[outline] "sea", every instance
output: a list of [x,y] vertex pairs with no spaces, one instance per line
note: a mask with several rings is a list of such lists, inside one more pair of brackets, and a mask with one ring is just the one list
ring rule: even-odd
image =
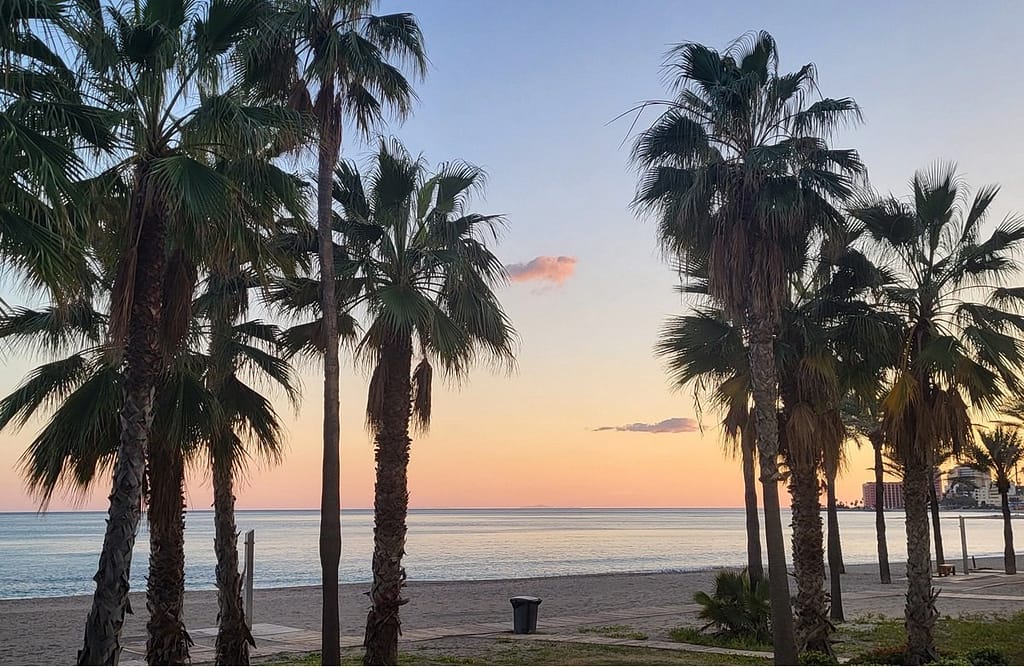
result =
[[[745,526],[743,509],[421,509],[409,511],[406,565],[409,580],[476,580],[607,573],[691,571],[721,566],[742,566],[745,561]],[[105,524],[106,512],[0,513],[0,600],[91,594]],[[254,531],[254,587],[267,588],[314,585],[319,583],[318,512],[309,510],[238,511],[237,520],[239,531]],[[213,589],[215,559],[212,511],[190,511],[186,519],[186,588],[193,590]],[[372,511],[342,510],[343,554],[340,577],[344,584],[369,581],[372,546]],[[874,512],[846,511],[838,513],[845,562],[851,564],[876,562]],[[967,513],[965,527],[971,556],[1002,554],[1002,523],[995,514]],[[894,565],[906,556],[903,513],[886,512],[889,553]],[[133,590],[144,590],[148,553],[148,535],[144,520],[137,540],[131,578]],[[961,551],[958,514],[942,515],[946,560],[958,563]],[[784,510],[784,526],[789,524],[788,510]]]

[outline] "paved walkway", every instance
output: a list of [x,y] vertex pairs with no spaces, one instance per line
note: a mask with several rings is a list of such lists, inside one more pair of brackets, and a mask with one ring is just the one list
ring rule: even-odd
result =
[[[606,610],[578,615],[551,617],[540,616],[538,634],[516,635],[511,633],[511,616],[506,622],[486,622],[423,628],[404,631],[401,639],[403,643],[435,640],[450,637],[499,637],[521,641],[539,641],[641,647],[666,650],[768,658],[773,657],[770,652],[752,651],[674,642],[609,638],[594,634],[579,634],[579,627],[624,624],[632,621],[662,617],[677,617],[697,611],[699,606],[693,604]],[[253,658],[282,654],[300,654],[320,650],[320,632],[272,624],[261,623],[252,627],[257,646],[250,651]],[[1024,602],[1024,596],[991,594],[983,591],[1006,583],[1001,573],[980,572],[939,580],[943,597],[962,599],[1018,601]],[[193,663],[213,663],[217,628],[204,628],[190,632],[195,644],[191,651]],[[145,664],[145,637],[125,637],[124,659],[121,664]],[[845,600],[867,600],[893,596],[902,597],[906,592],[899,586],[876,590],[844,593]],[[360,648],[364,637],[360,635],[342,635],[341,648]]]
[[[499,637],[523,641],[544,641],[612,646],[628,646],[677,651],[771,658],[771,652],[750,651],[673,642],[611,638],[593,634],[578,634],[578,627],[618,624],[633,620],[670,616],[674,617],[697,610],[699,606],[692,604],[603,611],[587,615],[541,618],[541,631],[528,635],[511,634],[511,619],[507,622],[479,623],[418,629],[403,632],[402,643],[434,640],[449,637]],[[271,624],[256,624],[252,629],[257,646],[250,651],[253,658],[284,654],[299,654],[320,650],[320,632]],[[217,628],[205,628],[189,632],[195,644],[190,651],[193,664],[213,663]],[[145,637],[126,637],[122,665],[143,665],[145,657]],[[341,637],[342,648],[357,648],[362,646],[362,636],[346,635]]]

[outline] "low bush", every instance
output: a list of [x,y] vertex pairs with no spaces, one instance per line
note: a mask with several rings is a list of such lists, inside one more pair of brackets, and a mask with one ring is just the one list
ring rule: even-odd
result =
[[819,651],[806,651],[800,654],[799,660],[800,665],[838,665],[839,663],[835,657]]
[[739,573],[726,571],[720,572],[715,578],[715,589],[712,595],[702,591],[694,594],[694,601],[703,606],[698,617],[707,622],[702,630],[713,629],[717,635],[728,637],[741,637],[767,643],[771,640],[771,631],[770,624],[771,614],[768,581],[763,579],[752,585],[745,570]]
[[965,656],[971,665],[1007,665],[1011,663],[1010,659],[1001,651],[992,647],[982,647],[968,651]]

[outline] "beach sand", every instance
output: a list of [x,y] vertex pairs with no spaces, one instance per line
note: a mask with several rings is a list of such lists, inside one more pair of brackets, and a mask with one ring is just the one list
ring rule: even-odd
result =
[[[711,589],[714,571],[672,573],[595,575],[488,581],[410,582],[406,588],[409,603],[402,608],[403,628],[407,635],[421,629],[456,626],[471,623],[512,623],[509,596],[532,595],[543,599],[540,611],[541,627],[545,618],[580,617],[583,626],[591,616],[599,623],[599,613],[614,610],[639,610],[627,623],[649,634],[652,639],[667,639],[669,630],[684,624],[698,625],[694,611],[642,617],[643,609],[691,605],[695,591]],[[84,621],[92,598],[88,596],[0,601],[0,664],[71,664],[81,643]],[[994,570],[973,575],[936,579],[934,585],[948,593],[939,598],[940,613],[955,615],[981,613],[1008,615],[1024,610],[1024,575],[1005,577]],[[848,619],[867,614],[902,616],[905,587],[902,564],[893,564],[894,584],[887,586],[879,585],[876,565],[851,565],[843,579],[844,599]],[[254,597],[254,621],[318,631],[320,627],[320,601],[317,587],[256,590]],[[367,584],[343,585],[341,595],[343,635],[361,635],[365,621]],[[215,591],[194,591],[186,594],[186,623],[190,630],[216,626],[217,607]],[[125,636],[144,637],[146,616],[144,593],[132,594],[133,615],[126,621]],[[978,565],[997,567],[1001,560],[979,560]]]

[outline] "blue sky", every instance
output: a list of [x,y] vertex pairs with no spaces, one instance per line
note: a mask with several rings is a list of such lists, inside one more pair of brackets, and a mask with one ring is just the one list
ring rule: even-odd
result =
[[[523,338],[519,368],[511,377],[475,372],[462,389],[438,392],[432,433],[414,444],[411,481],[414,506],[514,505],[511,476],[519,475],[530,504],[665,506],[741,503],[738,466],[722,461],[716,434],[592,431],[596,428],[695,416],[692,399],[672,392],[651,350],[663,318],[685,307],[671,289],[676,279],[659,258],[651,224],[637,220],[628,208],[636,179],[628,163],[629,119],[611,120],[637,103],[664,95],[659,64],[670,45],[691,40],[722,48],[747,30],[767,29],[778,41],[783,71],[814,61],[824,95],[854,97],[864,109],[865,124],[844,132],[833,144],[860,150],[875,188],[903,195],[913,171],[940,159],[955,160],[970,184],[1002,183],[995,214],[1024,209],[1024,137],[1019,120],[1024,100],[1018,61],[1024,3],[989,1],[972,6],[950,2],[540,2],[535,0],[398,2],[386,0],[379,11],[413,11],[421,22],[432,64],[412,120],[390,130],[433,163],[456,157],[484,166],[491,178],[478,212],[507,214],[510,224],[497,253],[507,263],[526,262],[541,255],[576,257],[576,272],[561,285],[514,284],[501,295]],[[304,410],[293,418],[291,454],[282,469],[252,473],[260,494],[240,494],[241,506],[315,506],[319,488],[308,482],[318,474],[319,384],[315,369],[306,369]],[[361,424],[366,378],[346,363],[343,384],[343,500],[347,506],[368,506],[372,486],[371,446]],[[858,498],[869,456],[855,453],[839,497]],[[25,435],[0,435],[0,474],[8,473],[27,440]],[[706,468],[708,483],[671,484],[680,470]],[[11,483],[0,495],[0,509],[28,504]],[[8,390],[27,365],[20,359],[10,363],[0,391]],[[344,155],[362,160],[368,149],[349,135]],[[290,488],[307,479],[308,497],[266,491]],[[197,490],[193,499],[202,506],[208,490]]]

